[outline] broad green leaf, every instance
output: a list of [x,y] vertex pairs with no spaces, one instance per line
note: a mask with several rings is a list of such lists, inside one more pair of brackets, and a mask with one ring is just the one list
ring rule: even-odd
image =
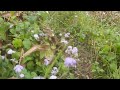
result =
[[22,40],[20,39],[15,38],[12,42],[12,43],[15,48],[19,48],[22,47]]
[[24,47],[27,49],[29,49],[31,46],[32,45],[29,39],[25,39],[23,42]]

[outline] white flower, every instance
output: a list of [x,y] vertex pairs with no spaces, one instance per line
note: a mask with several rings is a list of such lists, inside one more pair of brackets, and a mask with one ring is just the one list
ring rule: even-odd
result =
[[9,28],[12,28],[14,25],[12,23]]
[[77,63],[75,59],[70,57],[66,57],[65,60],[65,62],[64,63],[66,67],[76,67],[76,65]]
[[76,14],[75,17],[78,17]]
[[47,14],[50,14],[48,13],[50,12],[46,11]]
[[31,30],[32,33],[35,33],[33,32],[35,31]]
[[21,74],[19,75],[21,79],[22,78],[24,77],[24,74]]
[[15,59],[10,59],[10,61],[12,61],[16,63],[18,63],[18,61],[14,58]]
[[45,78],[41,76],[36,76],[38,77],[33,77],[33,79],[45,79]]
[[10,61],[13,61],[14,63],[15,59],[14,57],[14,59],[10,59]]
[[58,68],[57,67],[53,67],[53,70],[51,72],[52,75],[56,75],[58,72]]
[[65,53],[70,54],[72,53],[72,46],[68,46],[67,51],[66,49]]
[[39,40],[39,38],[38,34],[34,34],[34,38],[37,40]]
[[19,73],[24,69],[23,66],[19,65],[16,65],[14,68],[15,72],[18,73]]
[[66,33],[65,36],[67,39],[69,37],[70,33]]
[[57,76],[53,75],[52,76],[51,75],[49,79],[57,79]]
[[68,41],[64,39],[61,39],[61,43],[68,44]]
[[5,56],[1,56],[2,60],[6,59],[5,58]]
[[62,36],[61,32],[59,35],[60,36]]
[[16,52],[11,49],[9,49],[10,50],[6,53],[8,54],[12,54]]
[[69,47],[67,48],[72,50],[72,46],[67,46]]

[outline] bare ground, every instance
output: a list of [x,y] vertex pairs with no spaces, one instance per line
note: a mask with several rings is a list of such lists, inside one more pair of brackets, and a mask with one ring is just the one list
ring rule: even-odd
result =
[[92,68],[92,56],[91,52],[88,52],[84,47],[83,45],[79,50],[80,55],[77,67],[77,69],[75,73],[76,77],[79,79],[91,79],[92,77],[91,66]]

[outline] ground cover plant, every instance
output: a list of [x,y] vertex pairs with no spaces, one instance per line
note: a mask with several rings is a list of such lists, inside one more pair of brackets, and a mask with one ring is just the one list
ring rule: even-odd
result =
[[0,79],[97,79],[101,78],[108,79],[119,79],[120,77],[120,38],[119,26],[120,22],[120,15],[119,11],[1,11],[0,14]]

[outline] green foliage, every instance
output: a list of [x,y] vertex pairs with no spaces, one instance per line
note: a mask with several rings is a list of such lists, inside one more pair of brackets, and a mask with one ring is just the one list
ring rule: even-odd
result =
[[22,45],[22,40],[20,39],[15,38],[12,42],[12,44],[13,44],[15,48],[19,48],[22,47],[23,43]]
[[[14,58],[17,60],[19,60],[21,56],[21,48],[25,49],[23,54],[28,50],[34,45],[44,44],[48,44],[51,46],[46,50],[38,50],[32,53],[24,58],[21,63],[26,67],[24,67],[25,69],[20,73],[23,73],[27,79],[39,76],[40,75],[46,77],[44,78],[49,78],[51,74],[50,74],[52,69],[54,66],[58,67],[59,71],[60,72],[56,75],[60,78],[64,78],[71,79],[76,78],[74,74],[75,70],[65,67],[64,62],[64,58],[67,56],[65,52],[66,46],[71,46],[79,47],[84,46],[87,51],[92,55],[92,59],[88,58],[91,59],[92,67],[91,73],[93,74],[93,78],[110,78],[119,79],[120,77],[120,44],[120,33],[119,28],[120,28],[119,24],[120,20],[119,18],[114,20],[111,16],[104,15],[107,16],[103,19],[102,20],[102,15],[98,16],[95,16],[91,14],[93,12],[89,12],[88,14],[84,11],[59,11],[61,12],[51,11],[47,12],[47,11],[27,11],[23,12],[21,16],[16,16],[15,12],[9,12],[12,14],[9,19],[7,21],[0,17],[0,40],[4,41],[2,46],[6,46],[5,50],[2,47],[1,51],[1,55],[4,55],[2,54],[6,55],[4,61],[0,55],[0,77],[2,78],[6,78],[11,77],[16,75],[13,70],[15,63],[10,61],[8,58]],[[51,27],[49,28],[54,31],[53,32],[54,36],[52,37],[48,35],[49,36],[38,36],[40,37],[40,41],[36,41],[34,38],[34,34],[41,34],[39,33],[43,32],[46,34],[50,33],[48,29],[47,31],[48,33],[44,31],[47,27]],[[64,38],[64,34],[70,32],[70,37],[66,39],[69,43],[68,45],[61,44],[61,38]],[[50,65],[46,66],[44,64],[44,59],[47,58],[53,58],[53,59]],[[6,50],[9,48],[13,48],[12,49],[17,51],[11,55],[7,55],[7,53],[2,51],[8,51]],[[79,57],[81,61],[81,55],[85,56],[79,51]],[[80,68],[79,64],[76,68]],[[59,36],[60,33],[62,33],[62,36]],[[56,41],[53,39],[57,38]],[[13,45],[9,45],[7,44],[12,44]],[[12,27],[10,26],[13,25]]]
[[29,49],[31,46],[31,41],[29,39],[25,39],[23,42],[23,44],[24,48]]

